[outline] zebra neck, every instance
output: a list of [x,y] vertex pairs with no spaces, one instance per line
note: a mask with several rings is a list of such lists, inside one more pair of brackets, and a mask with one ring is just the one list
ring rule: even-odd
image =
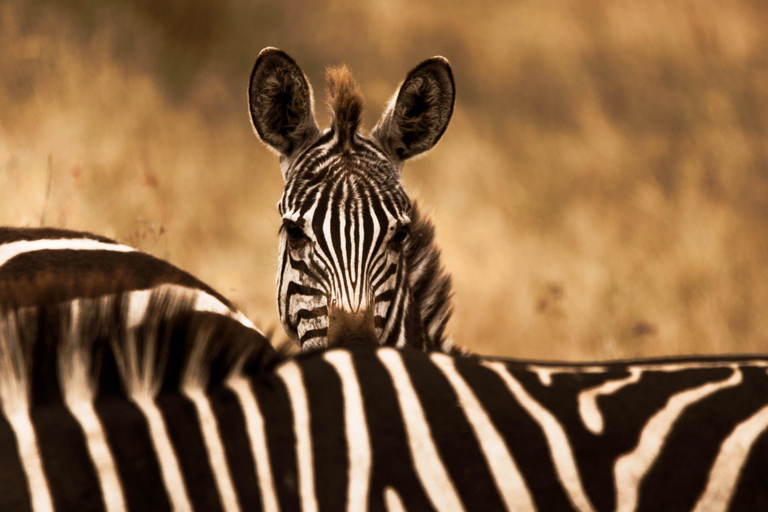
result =
[[418,205],[414,203],[411,212],[411,232],[405,250],[405,255],[408,274],[407,286],[409,287],[405,323],[407,346],[427,350],[448,351],[450,345],[445,336],[445,327],[452,313],[451,296],[451,278],[444,269],[440,260],[441,254],[435,243],[434,227],[430,221],[419,213]]

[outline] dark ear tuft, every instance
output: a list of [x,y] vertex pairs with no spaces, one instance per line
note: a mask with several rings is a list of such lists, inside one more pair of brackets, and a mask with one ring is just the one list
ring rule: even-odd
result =
[[359,127],[364,103],[358,86],[346,65],[328,68],[326,74],[329,97],[328,101],[332,111],[334,128],[338,135],[340,144],[346,148]]
[[262,141],[283,155],[289,157],[313,138],[317,136],[319,132],[314,118],[312,90],[304,74],[294,60],[284,52],[275,48],[268,47],[261,51],[254,66],[250,80],[248,92],[250,112],[254,128]]
[[393,102],[388,108],[372,132],[372,137],[396,158],[401,161],[429,150],[436,144],[444,132],[452,115],[455,97],[455,86],[450,66],[444,57],[434,57],[423,62],[410,72],[401,86]]

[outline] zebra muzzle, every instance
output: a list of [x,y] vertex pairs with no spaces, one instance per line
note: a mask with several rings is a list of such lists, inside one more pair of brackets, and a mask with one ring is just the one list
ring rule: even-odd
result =
[[357,344],[362,344],[377,345],[378,341],[375,330],[373,308],[369,307],[362,311],[351,312],[337,306],[330,305],[328,315],[328,346],[333,346]]

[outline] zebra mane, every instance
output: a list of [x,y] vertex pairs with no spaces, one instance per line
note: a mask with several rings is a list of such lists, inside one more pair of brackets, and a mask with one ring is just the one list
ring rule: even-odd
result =
[[[285,348],[274,351],[267,337],[226,316],[196,310],[191,296],[161,290],[150,293],[146,316],[137,327],[128,327],[129,319],[127,292],[99,297],[57,302],[57,287],[46,281],[35,280],[26,282],[0,282],[0,398],[4,412],[9,413],[19,407],[29,407],[34,404],[84,399],[92,401],[98,396],[123,395],[135,401],[145,397],[153,397],[162,392],[200,390],[204,392],[233,378],[257,375],[273,368],[287,357]],[[25,307],[24,297],[32,291],[49,299],[36,307]]]
[[326,78],[328,86],[328,103],[331,109],[333,117],[333,127],[337,134],[342,147],[348,148],[349,144],[360,125],[364,102],[359,88],[347,66],[342,65],[337,67],[329,67],[326,71]]
[[445,338],[445,327],[452,314],[452,283],[451,278],[442,266],[440,259],[440,252],[435,243],[434,227],[428,218],[421,215],[414,201],[411,211],[410,235],[405,243],[405,254],[408,271],[411,295],[421,319],[428,348],[448,352],[454,352],[451,341]]

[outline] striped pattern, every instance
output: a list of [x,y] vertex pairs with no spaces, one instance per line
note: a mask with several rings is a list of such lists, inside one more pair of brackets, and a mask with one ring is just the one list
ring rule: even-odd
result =
[[358,132],[363,100],[346,67],[328,70],[329,98],[334,122],[322,132],[314,122],[312,89],[296,62],[282,51],[268,47],[259,55],[249,85],[249,103],[254,126],[260,139],[280,154],[285,188],[278,206],[282,221],[277,280],[278,311],[285,331],[306,350],[324,347],[340,340],[431,350],[449,350],[443,331],[450,316],[450,280],[442,269],[431,223],[421,217],[404,190],[401,180],[403,160],[433,148],[445,130],[453,110],[454,88],[450,67],[444,58],[432,58],[410,72],[392,104],[369,137]]
[[103,237],[83,232],[49,228],[20,228],[0,227],[0,291],[26,286],[26,293],[14,292],[14,307],[34,307],[43,304],[71,301],[75,299],[105,297],[130,290],[124,301],[130,309],[126,319],[129,326],[136,327],[144,321],[149,297],[154,290],[181,297],[192,297],[195,309],[201,312],[227,316],[259,336],[263,336],[251,321],[234,307],[232,303],[209,286],[193,276],[165,261]]
[[278,364],[265,364],[249,339],[216,328],[222,317],[198,324],[191,301],[179,304],[158,292],[151,297],[149,322],[131,338],[110,301],[80,301],[76,317],[70,308],[41,308],[42,319],[13,311],[0,317],[0,470],[0,510],[553,510],[603,511],[626,510],[764,510],[768,500],[766,443],[768,438],[768,358],[673,359],[582,365],[455,357],[437,353],[363,347],[315,352]]
[[293,250],[287,233],[282,237],[279,256],[278,293],[278,308],[281,318],[285,318],[287,331],[297,336],[303,347],[310,348],[321,345],[328,332],[328,302],[335,300],[338,306],[349,311],[373,309],[376,335],[397,346],[405,346],[404,319],[408,279],[404,251],[387,250],[387,244],[399,229],[410,225],[411,205],[391,167],[386,165],[385,155],[371,143],[362,139],[353,141],[353,156],[339,145],[332,132],[328,132],[319,142],[299,157],[293,167],[301,170],[292,173],[279,204],[279,209],[283,219],[304,226],[305,232],[311,232],[312,251],[304,258],[301,250]]
[[[226,382],[237,379],[236,371],[257,374],[274,364],[275,354],[268,342],[223,315],[205,315],[196,310],[193,292],[184,297],[160,288],[149,297],[145,321],[137,327],[128,327],[125,317],[129,315],[129,293],[18,310],[0,309],[0,390],[2,417],[0,421],[0,471],[2,475],[0,510],[214,510],[233,511],[256,508],[258,500],[252,495],[255,477],[241,412],[225,408],[237,399],[225,390]],[[235,414],[240,429],[223,436],[221,425],[232,421],[226,414]],[[210,389],[219,389],[223,394],[211,396]],[[13,301],[5,294],[1,304]]]

